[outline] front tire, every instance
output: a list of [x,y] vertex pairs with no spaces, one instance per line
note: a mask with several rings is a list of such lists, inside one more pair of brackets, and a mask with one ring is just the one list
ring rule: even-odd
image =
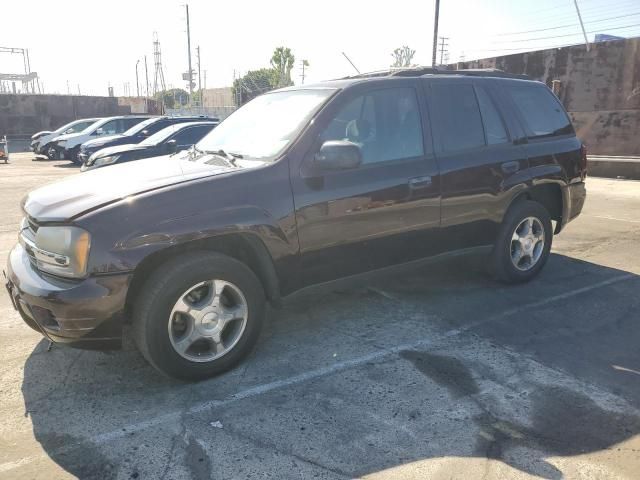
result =
[[537,202],[526,200],[513,205],[507,213],[504,219],[491,255],[491,269],[496,279],[505,283],[523,283],[529,281],[539,274],[548,259],[552,243],[553,231],[549,213],[545,207]]
[[262,285],[253,272],[243,263],[225,255],[209,252],[199,252],[179,256],[157,268],[146,281],[134,305],[133,334],[137,347],[150,364],[166,375],[183,380],[202,380],[231,369],[249,353],[257,341],[264,319],[265,297]]

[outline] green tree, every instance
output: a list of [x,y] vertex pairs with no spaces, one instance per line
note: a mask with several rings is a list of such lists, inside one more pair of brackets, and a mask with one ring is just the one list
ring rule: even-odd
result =
[[259,95],[278,87],[278,76],[274,69],[270,68],[261,68],[263,69],[249,71],[241,78],[234,80],[233,89],[234,96],[238,107]]
[[416,51],[412,49],[405,45],[405,46],[395,49],[391,55],[393,57],[394,61],[391,67],[408,67],[412,65],[412,60],[414,56]]
[[274,51],[271,60],[271,65],[277,74],[278,86],[281,87],[293,85],[293,82],[291,78],[291,71],[293,68],[295,62],[295,58],[291,51],[291,49],[286,47],[277,47]]
[[189,96],[188,92],[182,89],[178,88],[173,88],[165,91],[157,92],[155,96],[156,100],[163,102],[166,108],[170,109],[179,108],[180,106],[188,104]]

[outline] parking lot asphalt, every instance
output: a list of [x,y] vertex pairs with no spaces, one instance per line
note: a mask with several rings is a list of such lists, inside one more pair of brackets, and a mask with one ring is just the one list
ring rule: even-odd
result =
[[[382,278],[355,288],[301,295],[270,314],[257,348],[246,362],[225,375],[195,385],[162,378],[129,345],[123,352],[99,353],[56,347],[47,352],[47,342],[21,322],[5,293],[0,293],[0,479],[61,479],[346,478],[395,479],[548,478],[552,479],[639,478],[640,465],[640,182],[589,178],[588,199],[583,214],[555,238],[551,257],[543,273],[530,284],[510,287],[494,282],[484,272],[481,257],[467,257]],[[20,216],[19,200],[30,189],[78,171],[64,162],[36,161],[23,153],[0,167],[0,260],[3,266],[16,237]]]

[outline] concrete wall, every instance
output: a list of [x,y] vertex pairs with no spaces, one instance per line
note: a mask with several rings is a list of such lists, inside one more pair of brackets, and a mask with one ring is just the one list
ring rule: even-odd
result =
[[232,87],[223,87],[219,88],[203,89],[203,105],[205,108],[220,107],[231,107],[235,106],[235,102]]
[[640,38],[593,43],[589,53],[583,45],[531,52],[458,63],[456,68],[497,68],[512,73],[524,73],[551,86],[552,80],[560,80],[559,97],[572,116],[579,135],[587,145],[590,153],[609,155],[640,155],[640,48]]
[[[0,94],[0,135],[21,134],[26,134],[30,135],[40,130],[52,130],[75,119],[90,117],[99,117],[130,114],[131,113],[145,113],[145,99],[132,97],[101,97],[87,96]],[[149,99],[149,113],[160,113],[160,106],[154,101]]]

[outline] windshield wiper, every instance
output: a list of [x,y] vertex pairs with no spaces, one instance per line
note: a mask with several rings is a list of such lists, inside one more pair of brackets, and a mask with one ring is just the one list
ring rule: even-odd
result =
[[236,166],[236,159],[242,159],[243,157],[241,154],[229,152],[226,152],[222,149],[215,151],[205,151],[205,153],[215,155],[226,160],[230,163],[235,167]]

